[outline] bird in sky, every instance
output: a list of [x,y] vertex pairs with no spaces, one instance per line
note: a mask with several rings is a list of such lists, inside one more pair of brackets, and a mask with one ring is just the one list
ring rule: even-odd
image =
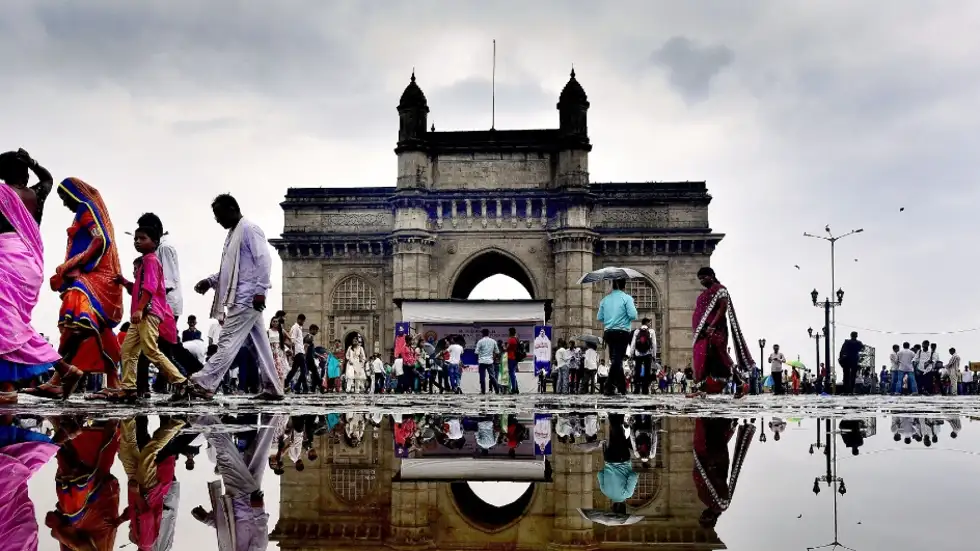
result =
[[794,265],[794,267],[798,270],[800,270],[801,269],[799,265]]
[[906,207],[900,207],[899,211],[902,212],[904,212],[905,208]]

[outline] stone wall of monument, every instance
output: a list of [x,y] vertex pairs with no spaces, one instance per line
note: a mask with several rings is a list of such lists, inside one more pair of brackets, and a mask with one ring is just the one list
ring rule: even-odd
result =
[[551,155],[528,152],[497,152],[495,153],[465,153],[440,155],[431,162],[432,178],[432,188],[440,190],[461,189],[543,189],[548,187],[553,179]]
[[[307,315],[307,327],[315,323],[322,329],[317,339],[317,344],[326,346],[334,339],[342,339],[351,331],[357,331],[366,337],[367,349],[372,353],[378,345],[383,351],[393,346],[392,297],[390,259],[382,256],[361,258],[336,258],[332,259],[314,258],[283,258],[283,309],[288,313],[287,322],[290,326],[298,313]],[[354,309],[350,308],[352,300],[337,298],[338,287],[351,278],[356,278],[362,283],[363,297],[377,306],[369,310],[358,306]]]
[[321,210],[304,207],[285,209],[284,232],[335,233],[339,234],[380,233],[392,231],[394,224],[394,215],[390,209],[355,208],[339,210]]
[[636,207],[626,206],[597,206],[592,212],[592,222],[597,229],[614,229],[619,230],[642,229],[708,229],[708,205],[681,204]]

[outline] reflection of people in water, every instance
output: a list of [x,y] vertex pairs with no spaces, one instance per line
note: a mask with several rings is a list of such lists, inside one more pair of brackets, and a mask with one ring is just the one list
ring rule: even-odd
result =
[[[180,432],[185,423],[162,416],[160,426],[150,438],[147,427],[148,419],[144,416],[122,421],[122,437],[119,450],[119,456],[128,477],[128,505],[126,509],[130,521],[129,538],[141,551],[148,551],[152,549],[160,536],[167,504],[174,505],[179,498],[179,487],[175,477],[176,455],[165,456],[161,452]],[[172,531],[164,536],[172,542]]]
[[52,530],[52,534],[62,545],[62,549],[83,549],[99,551],[108,551],[113,548],[118,527],[126,518],[118,512],[120,493],[118,480],[111,474],[110,470],[120,445],[117,421],[105,421],[81,429],[76,436],[64,443],[56,455],[57,469],[55,481],[58,502],[55,510],[47,514],[44,524]]
[[841,439],[845,446],[851,449],[853,455],[859,456],[860,448],[864,443],[864,432],[863,434],[864,421],[851,419],[851,420],[841,420],[839,426],[841,433]]
[[634,456],[641,461],[643,468],[650,468],[651,464],[655,462],[659,444],[659,423],[655,423],[650,415],[634,415],[631,419],[631,431],[630,438]]
[[604,466],[596,475],[601,492],[612,502],[612,511],[625,514],[625,501],[633,495],[636,489],[638,478],[632,467],[632,456],[630,448],[630,442],[627,437],[625,420],[622,414],[609,413],[607,426],[608,434],[608,440],[603,449]]
[[[231,435],[226,432],[214,432],[207,436],[208,443],[215,449],[217,470],[225,485],[224,495],[212,501],[213,511],[208,511],[199,505],[192,510],[193,518],[218,530],[219,548],[223,551],[232,551],[231,547],[223,547],[223,542],[231,542],[234,533],[235,551],[265,550],[268,546],[268,524],[269,516],[265,510],[264,495],[261,489],[262,480],[269,458],[268,453],[275,439],[276,433],[284,427],[287,420],[284,415],[276,414],[268,425],[261,425],[257,436],[243,453],[239,451]],[[216,418],[208,416],[198,419],[197,424],[210,425],[219,423]],[[215,519],[226,519],[225,523]]]
[[8,418],[0,419],[0,471],[3,475],[0,479],[0,538],[4,549],[37,551],[38,545],[38,527],[34,506],[28,494],[28,481],[59,449],[57,444],[44,434],[19,427],[14,424],[8,424]]
[[[703,528],[714,528],[720,515],[729,507],[744,460],[756,429],[755,425],[739,425],[736,431],[737,420],[724,418],[698,418],[695,425],[694,440],[694,461],[693,478],[699,497],[706,508],[699,519]],[[730,456],[728,444],[737,433],[734,453]]]

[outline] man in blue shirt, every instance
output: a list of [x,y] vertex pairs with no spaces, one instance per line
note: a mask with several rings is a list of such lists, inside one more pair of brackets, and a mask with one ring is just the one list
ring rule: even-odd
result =
[[486,394],[486,385],[487,375],[489,375],[490,385],[490,391],[493,393],[499,392],[498,384],[496,378],[496,364],[494,360],[495,355],[500,354],[500,350],[496,341],[489,336],[489,330],[485,328],[482,331],[482,337],[477,343],[475,347],[475,352],[478,358],[481,394]]
[[626,279],[613,280],[613,287],[611,292],[603,298],[598,309],[597,320],[603,324],[604,330],[603,338],[609,351],[610,361],[610,369],[604,393],[608,395],[614,395],[617,391],[625,396],[627,392],[623,363],[626,351],[631,339],[631,329],[632,323],[638,316],[633,297],[625,293]]

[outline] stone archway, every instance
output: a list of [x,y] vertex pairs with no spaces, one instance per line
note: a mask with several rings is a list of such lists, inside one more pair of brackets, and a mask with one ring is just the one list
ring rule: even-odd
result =
[[453,299],[468,299],[470,294],[477,285],[488,277],[499,274],[507,276],[515,280],[523,286],[532,298],[536,298],[534,280],[525,266],[512,256],[498,249],[488,249],[475,254],[464,263],[454,276],[449,295]]
[[525,516],[534,497],[535,487],[534,483],[529,484],[526,490],[515,500],[509,504],[498,507],[486,502],[476,494],[468,483],[462,482],[456,482],[449,485],[449,489],[458,512],[468,523],[484,532],[495,532],[503,529],[519,521]]

